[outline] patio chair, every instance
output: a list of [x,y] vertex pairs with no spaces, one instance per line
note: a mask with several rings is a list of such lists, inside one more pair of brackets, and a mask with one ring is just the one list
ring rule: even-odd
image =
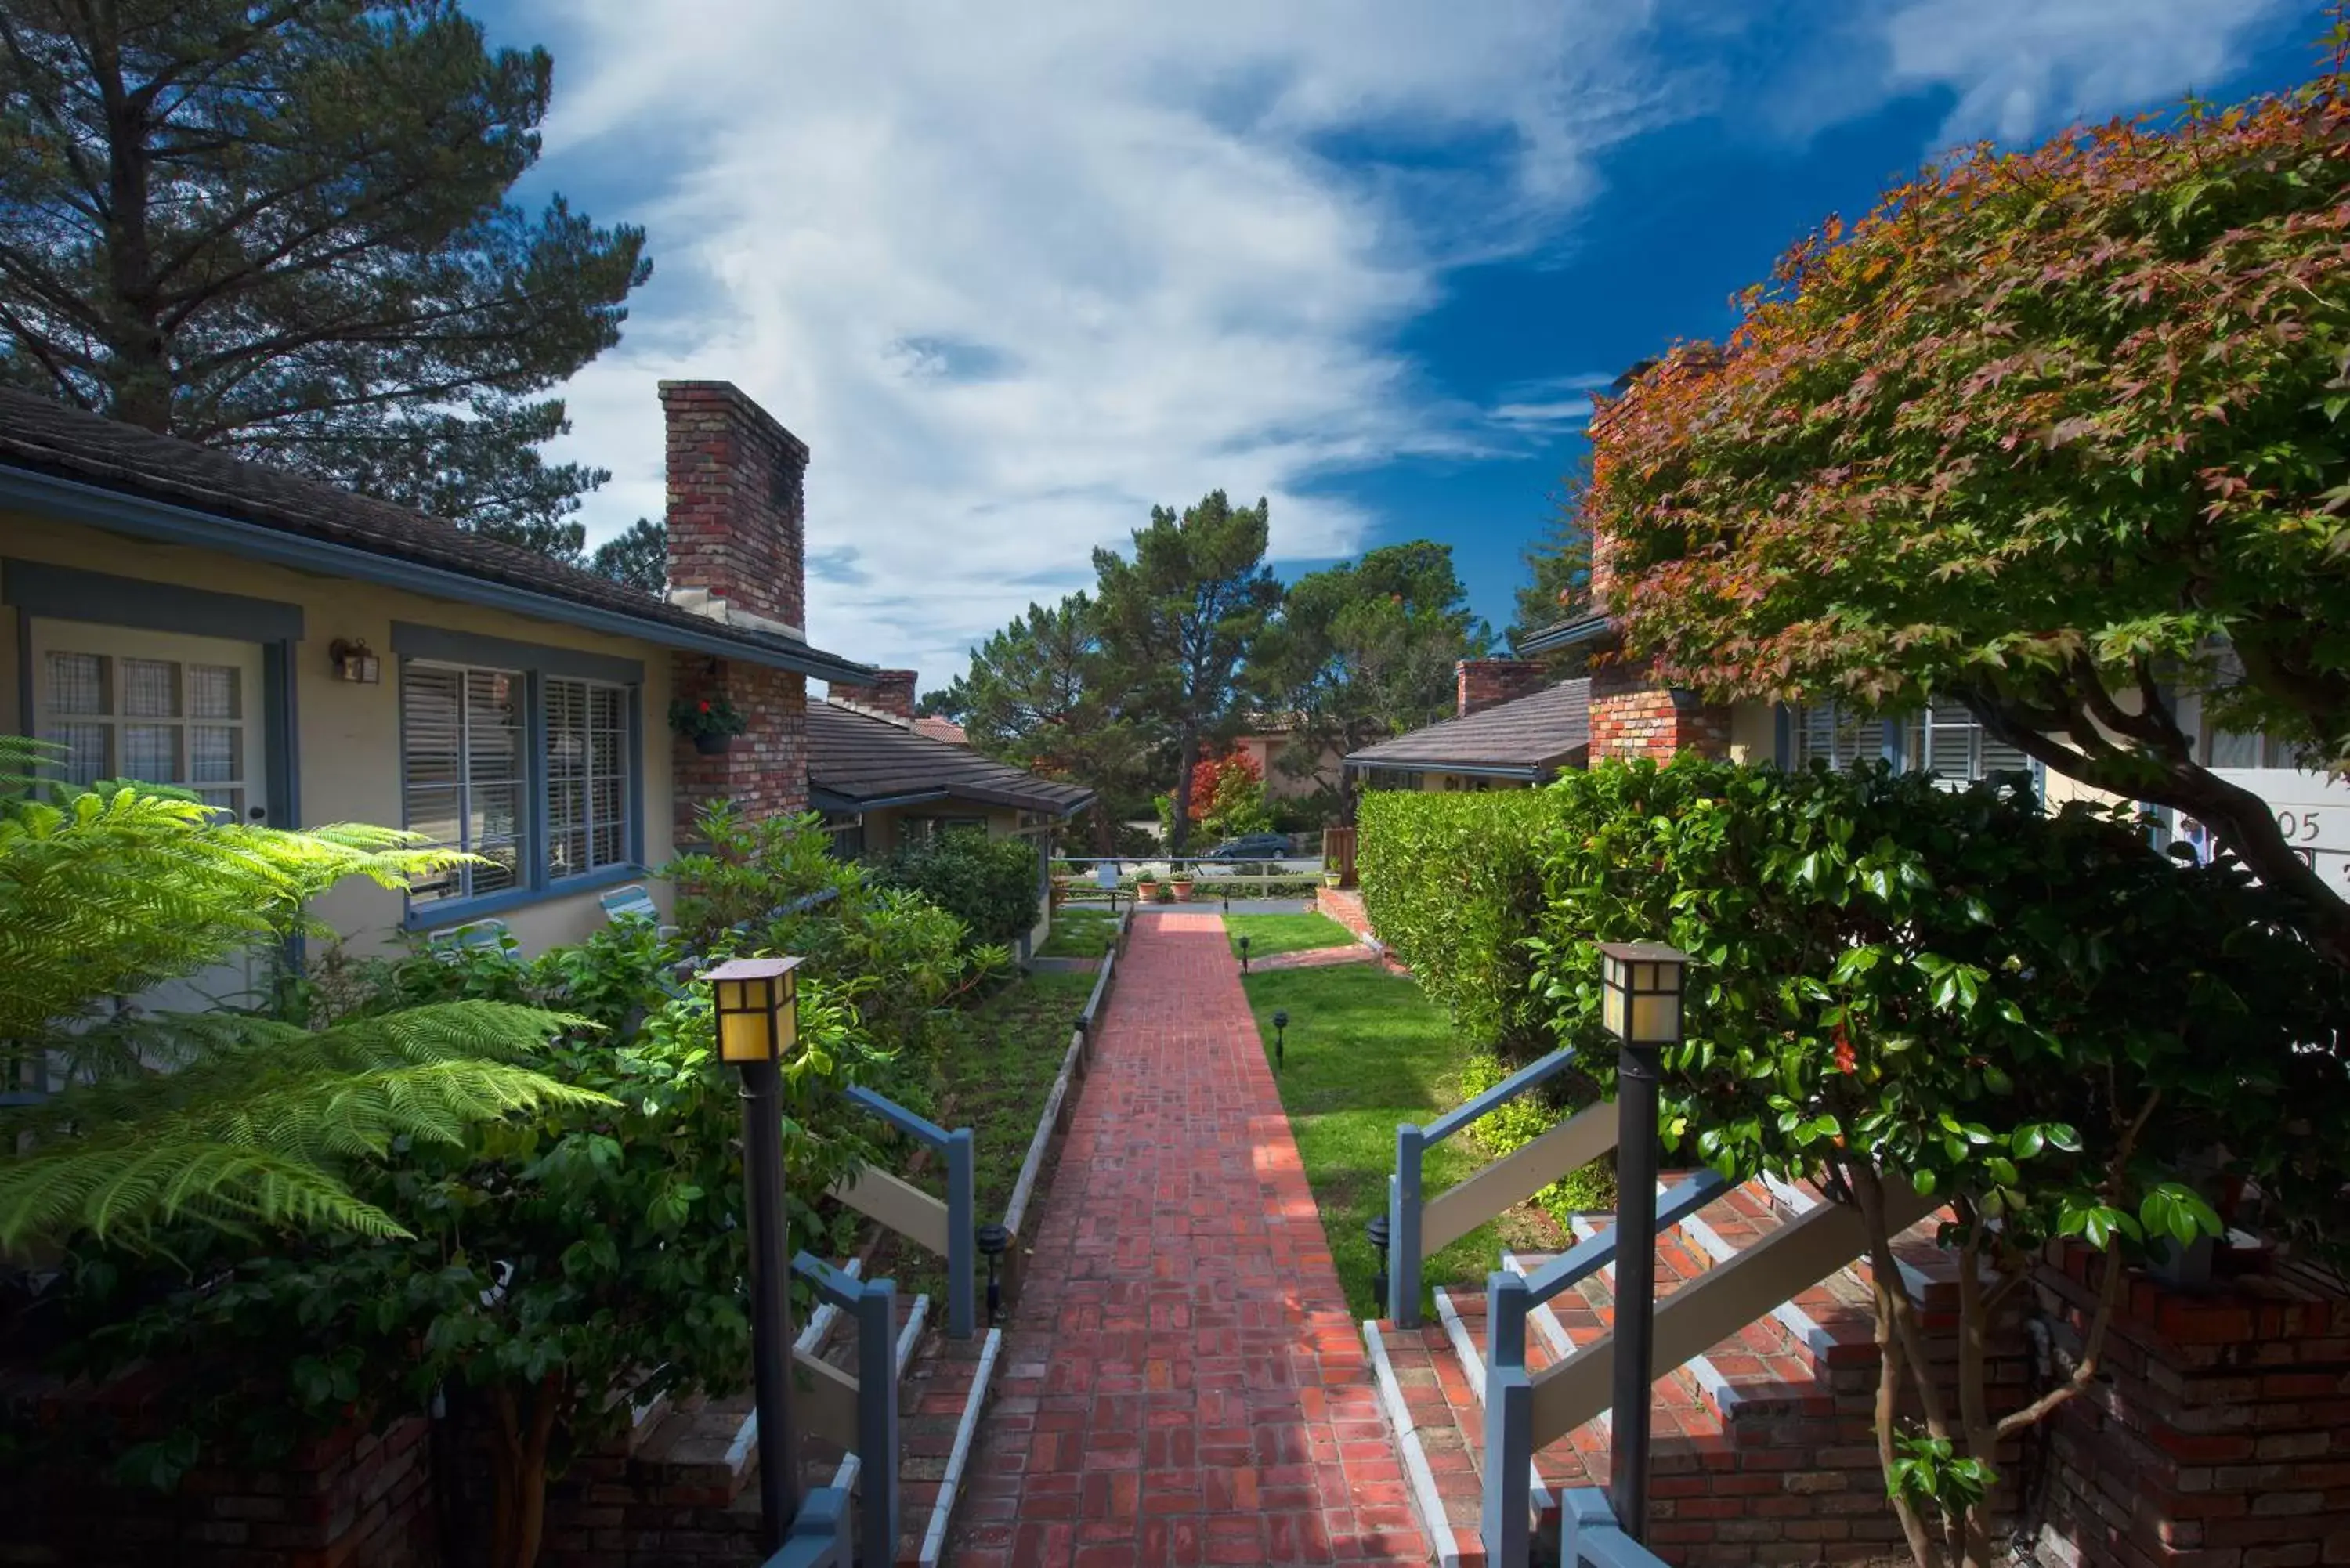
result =
[[639,919],[650,921],[663,938],[677,934],[678,927],[661,922],[660,912],[643,884],[629,884],[606,891],[599,899],[608,919],[615,923]]

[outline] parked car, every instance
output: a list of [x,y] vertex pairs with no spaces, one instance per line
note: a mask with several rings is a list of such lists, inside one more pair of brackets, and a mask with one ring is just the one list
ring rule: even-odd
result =
[[1286,835],[1268,832],[1243,836],[1224,841],[1208,852],[1202,858],[1227,861],[1277,861],[1290,855],[1290,844]]

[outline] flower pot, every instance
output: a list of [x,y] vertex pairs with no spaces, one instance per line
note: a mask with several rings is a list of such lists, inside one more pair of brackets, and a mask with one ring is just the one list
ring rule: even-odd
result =
[[1174,901],[1188,903],[1191,898],[1194,886],[1191,881],[1178,879],[1170,884]]
[[1325,886],[1331,888],[1337,888],[1341,886],[1342,878],[1342,873],[1333,871],[1324,873]]
[[703,755],[722,755],[730,751],[733,736],[718,733],[702,733],[693,736],[693,745],[697,753]]

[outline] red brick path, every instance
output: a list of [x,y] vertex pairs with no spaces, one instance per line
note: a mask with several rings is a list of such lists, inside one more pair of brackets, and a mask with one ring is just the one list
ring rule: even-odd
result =
[[1429,1561],[1369,1374],[1359,1326],[1351,1320],[1218,916],[1186,912],[1137,924],[1035,1241],[996,1396],[986,1414],[950,1563],[960,1568],[1360,1562],[1421,1564]]

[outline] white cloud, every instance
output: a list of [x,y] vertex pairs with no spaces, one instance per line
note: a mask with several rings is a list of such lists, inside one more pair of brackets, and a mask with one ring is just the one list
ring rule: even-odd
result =
[[1986,137],[2017,142],[2144,105],[2174,101],[2190,88],[2210,86],[2240,64],[2245,43],[2292,15],[2315,13],[2303,0],[1914,0],[1896,9],[1882,25],[1890,85],[1900,89],[1942,84],[1959,95],[1941,132],[1948,142]]
[[[1410,453],[1484,452],[1481,413],[1435,396],[1387,342],[1435,298],[1443,267],[1524,247],[1593,192],[1592,151],[1661,113],[1659,72],[1643,60],[1646,8],[1610,0],[1496,0],[1471,8],[1326,0],[955,6],[591,0],[531,16],[560,62],[548,171],[600,217],[646,222],[659,273],[634,305],[627,340],[567,388],[576,429],[567,450],[615,471],[587,515],[598,535],[662,505],[656,378],[733,379],[810,444],[811,636],[850,657],[920,666],[927,684],[962,668],[965,646],[1037,598],[1089,578],[1088,548],[1119,543],[1154,503],[1188,504],[1211,487],[1272,498],[1276,558],[1327,557],[1357,548],[1367,521],[1353,505],[1306,493],[1316,475]],[[626,214],[588,196],[626,169]],[[1528,401],[1519,421],[1554,418]]]

